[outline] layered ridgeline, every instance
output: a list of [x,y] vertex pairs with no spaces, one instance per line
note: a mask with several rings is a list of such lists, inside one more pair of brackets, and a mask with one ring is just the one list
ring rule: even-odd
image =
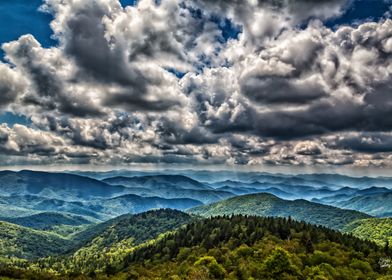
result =
[[[391,251],[385,241],[391,239],[391,224],[389,219],[378,219],[371,216],[388,216],[390,212],[388,201],[391,191],[388,187],[391,178],[363,178],[364,181],[341,175],[291,175],[256,173],[239,173],[235,175],[225,172],[185,171],[181,174],[167,174],[135,173],[123,171],[81,174],[54,173],[26,171],[14,172],[0,172],[0,225],[0,274],[22,279],[44,279],[58,273],[73,280],[79,274],[101,277],[107,274],[114,279],[160,278],[165,279],[225,279],[278,279],[283,275],[293,279],[354,279],[375,279],[388,271],[389,260],[385,255]],[[289,270],[277,270],[275,274],[268,274],[270,262],[275,263],[282,258]],[[330,229],[353,234],[363,240],[335,232]],[[169,207],[176,210],[145,211]],[[249,217],[239,216],[229,218],[232,214],[253,216]],[[377,245],[364,240],[374,240]],[[331,229],[321,228],[314,225],[324,226]],[[269,216],[287,218],[265,218]],[[350,210],[357,209],[368,213]]]
[[190,209],[188,212],[205,217],[214,216],[238,214],[247,215],[265,216],[286,217],[290,217],[296,220],[303,221],[314,224],[321,225],[334,229],[341,229],[348,224],[354,221],[371,217],[369,215],[356,211],[350,210],[346,210],[330,206],[314,203],[304,200],[296,200],[292,201],[284,200],[270,194],[260,193],[262,194],[255,194],[239,196],[211,204]]
[[0,174],[0,219],[4,219],[22,217],[45,212],[56,212],[67,214],[82,216],[88,220],[103,221],[123,214],[144,212],[151,209],[170,208],[182,210],[197,206],[203,203],[189,197],[170,198],[166,198],[162,196],[152,196],[152,194],[147,196],[135,195],[131,188],[118,185],[113,185],[91,178],[72,174],[60,173],[54,173],[27,171],[14,172],[10,171],[2,171]]
[[[218,217],[194,220],[188,215],[174,210],[162,210],[136,215],[132,223],[119,221],[103,228],[81,249],[77,260],[76,253],[62,257],[41,259],[37,262],[20,264],[11,262],[0,266],[0,275],[13,279],[381,279],[389,274],[389,258],[384,249],[372,243],[322,227],[312,225],[288,219],[244,216]],[[159,235],[159,228],[170,231]],[[127,243],[123,240],[134,240]]]
[[392,196],[392,191],[387,187],[392,185],[392,180],[388,178],[354,178],[345,176],[320,174],[314,175],[291,175],[243,172],[234,172],[182,171],[183,175],[168,171],[164,174],[147,172],[114,171],[103,173],[83,173],[83,176],[78,174],[25,171],[15,172],[3,170],[0,174],[0,218],[10,218],[27,216],[44,212],[57,212],[65,214],[77,215],[96,222],[107,220],[123,214],[144,212],[151,209],[166,208],[185,210],[200,205],[207,204],[244,194],[267,193],[272,194],[280,198],[289,200],[304,199],[314,202],[363,212],[373,216],[386,217],[391,214]]
[[185,176],[179,175],[148,175],[150,176],[134,177],[128,177],[120,176],[107,178],[102,181],[115,186],[118,185],[126,186],[131,193],[142,196],[157,196],[169,199],[178,198],[189,198],[200,201],[204,203],[209,203],[213,202],[234,196],[235,194],[229,191],[216,189]]

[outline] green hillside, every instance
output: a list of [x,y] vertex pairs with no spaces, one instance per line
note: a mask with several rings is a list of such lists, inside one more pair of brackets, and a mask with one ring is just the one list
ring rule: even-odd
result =
[[355,221],[351,223],[344,227],[343,231],[350,233],[360,238],[364,239],[368,239],[376,242],[381,246],[385,246],[387,239],[389,242],[389,244],[392,244],[392,218],[374,218],[370,219],[366,219]]
[[235,197],[208,205],[191,209],[187,212],[205,217],[223,215],[239,214],[248,215],[267,216],[290,217],[296,220],[305,221],[314,224],[322,225],[334,229],[341,229],[349,223],[359,219],[369,218],[371,216],[355,211],[349,210],[345,210],[330,206],[315,203],[304,200],[296,200],[292,201],[284,200],[270,194],[260,193],[262,194],[253,194]]
[[[381,267],[380,263],[387,263],[389,259],[384,250],[373,243],[323,227],[295,221],[291,219],[235,215],[231,216],[193,220],[186,225],[133,248],[124,254],[116,249],[106,260],[108,265],[83,275],[76,265],[65,268],[63,265],[69,258],[65,256],[62,260],[50,258],[41,260],[39,263],[18,267],[10,265],[0,266],[0,275],[15,279],[113,279],[206,279],[269,279],[273,280],[286,279],[339,279],[343,280],[360,279],[390,279],[392,271],[386,267]],[[105,254],[105,251],[96,252],[96,257],[88,260],[92,264],[99,262],[99,256]],[[179,214],[162,212],[157,215],[175,215]],[[112,263],[116,258],[120,258],[118,263]],[[146,218],[150,217],[155,213],[149,213]]]
[[[114,267],[118,266],[121,262],[125,255],[129,254],[136,246],[146,241],[155,239],[161,234],[175,229],[194,220],[190,215],[179,211],[168,209],[162,210],[154,210],[139,214],[133,215],[125,215],[91,227],[73,236],[74,248],[70,253],[69,257],[57,259],[51,265],[59,270],[64,272],[75,271],[87,272],[98,271],[104,271],[110,265]],[[47,264],[47,259],[42,262]]]
[[65,250],[70,244],[69,240],[67,240],[55,234],[40,231],[5,222],[0,222],[0,257],[13,257],[25,259],[32,259],[54,255],[55,255]]
[[378,262],[386,256],[375,244],[368,242],[324,228],[280,218],[272,218],[233,216],[231,217],[216,217],[195,222],[151,244],[146,245],[133,252],[127,259],[125,265],[128,269],[128,273],[116,274],[128,279],[275,279],[379,279],[380,274],[388,273],[379,267]]

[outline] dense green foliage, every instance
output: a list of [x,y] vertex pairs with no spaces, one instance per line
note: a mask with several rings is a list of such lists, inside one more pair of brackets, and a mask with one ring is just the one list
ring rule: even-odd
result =
[[366,219],[355,221],[346,226],[343,231],[351,233],[359,238],[371,240],[377,243],[383,247],[387,241],[392,245],[392,218],[373,218],[371,219]]
[[53,255],[54,255],[66,249],[69,245],[69,241],[55,234],[39,231],[32,229],[5,222],[0,222],[0,256],[5,257],[14,257],[27,259],[31,259]]
[[379,263],[387,259],[383,251],[373,243],[368,242],[321,227],[312,226],[302,222],[296,222],[289,219],[233,216],[231,217],[216,217],[195,222],[184,227],[172,234],[167,235],[153,244],[149,244],[136,250],[127,258],[125,267],[128,267],[128,277],[132,275],[137,279],[277,279],[375,279],[381,275],[389,273],[387,268],[382,268]]
[[94,238],[74,254],[70,256],[42,259],[35,263],[29,263],[14,261],[0,265],[0,274],[13,279],[188,279],[377,279],[391,275],[389,258],[385,249],[373,243],[323,227],[295,221],[291,219],[237,215],[233,216],[213,217],[205,219],[195,219],[181,212],[170,210],[159,210],[132,216],[122,216],[99,230]]
[[73,237],[74,248],[67,258],[51,258],[40,261],[40,265],[54,268],[58,271],[67,273],[76,271],[85,273],[94,272],[101,272],[106,270],[110,267],[118,267],[121,263],[124,257],[132,251],[134,247],[146,241],[155,239],[161,234],[175,229],[194,220],[187,214],[176,210],[165,209],[163,210],[150,211],[135,215],[124,215],[104,223],[89,228]]
[[292,201],[284,200],[270,194],[260,193],[262,194],[253,194],[236,197],[204,206],[200,206],[189,210],[189,213],[200,215],[204,217],[236,214],[266,216],[291,217],[296,220],[305,221],[313,224],[322,225],[334,229],[341,229],[350,222],[360,219],[368,218],[371,216],[355,211],[349,210],[345,210],[330,206],[314,203],[304,200],[296,200]]
[[[82,221],[76,218],[76,221],[67,219],[60,220],[66,223],[70,222],[75,223],[74,228],[68,228],[66,224],[58,224],[50,228],[45,228],[47,231],[33,229],[6,222],[0,222],[0,257],[13,257],[30,260],[43,257],[51,256],[55,256],[67,253],[73,255],[66,264],[74,266],[76,262],[91,263],[89,267],[96,267],[98,264],[97,260],[91,262],[91,259],[99,255],[103,262],[104,252],[118,252],[122,250],[126,251],[136,245],[151,239],[155,238],[160,234],[174,229],[186,223],[190,222],[192,218],[187,214],[179,211],[167,209],[147,212],[135,215],[124,215],[100,224],[94,225],[87,227],[78,228],[77,224]],[[42,225],[36,221],[34,216],[29,224],[33,227]],[[55,220],[41,220],[41,222],[48,221],[49,224]],[[27,224],[27,217],[20,220]],[[58,218],[57,214],[48,216]],[[39,215],[44,218],[49,217],[46,215]],[[57,233],[60,231],[63,236]]]

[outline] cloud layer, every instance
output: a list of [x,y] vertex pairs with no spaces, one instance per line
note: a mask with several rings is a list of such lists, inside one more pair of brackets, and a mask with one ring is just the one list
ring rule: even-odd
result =
[[40,10],[54,15],[51,27],[59,46],[45,48],[31,35],[23,35],[19,40],[2,44],[6,62],[0,62],[0,109],[31,118],[31,125],[0,125],[0,152],[7,165],[22,161],[28,163],[48,162],[102,164],[158,163],[281,165],[316,165],[391,166],[392,130],[392,21],[388,19],[329,29],[322,21],[341,15],[351,2],[347,0],[315,1],[268,0],[222,1],[139,0],[135,6],[122,7],[118,0],[46,0]]

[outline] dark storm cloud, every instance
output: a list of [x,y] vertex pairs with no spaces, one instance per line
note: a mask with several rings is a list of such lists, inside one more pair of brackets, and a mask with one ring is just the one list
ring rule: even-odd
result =
[[304,83],[288,79],[287,77],[271,76],[263,76],[261,77],[247,77],[242,80],[241,87],[241,92],[251,99],[257,102],[268,103],[294,103],[303,104],[327,95],[322,87],[318,84]]
[[161,119],[157,128],[157,132],[161,135],[164,141],[171,145],[180,144],[190,144],[199,145],[217,143],[220,135],[214,135],[208,130],[202,127],[195,127],[189,131],[185,129],[179,124],[167,118]]
[[[388,83],[378,84],[365,95],[364,98],[365,105],[364,106],[363,114],[365,118],[364,123],[362,129],[366,130],[375,131],[387,131],[392,129],[392,114],[391,116],[392,108],[392,84],[389,80]],[[359,126],[357,129],[361,129]]]
[[329,144],[330,147],[336,149],[344,149],[351,150],[359,152],[372,153],[379,153],[392,152],[392,137],[391,133],[373,132],[374,133],[367,132],[365,133],[352,133],[344,134],[334,139]]
[[121,108],[127,111],[138,111],[136,110],[145,111],[165,111],[175,106],[180,105],[180,101],[176,100],[167,99],[159,100],[153,100],[155,101],[148,100],[142,95],[138,92],[132,87],[128,91],[124,90],[114,94],[109,97],[104,101],[106,106],[115,106]]

